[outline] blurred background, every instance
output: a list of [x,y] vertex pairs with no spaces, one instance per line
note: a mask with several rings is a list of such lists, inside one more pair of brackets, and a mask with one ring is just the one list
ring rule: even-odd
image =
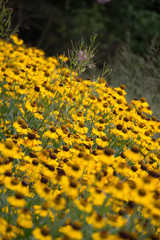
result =
[[145,97],[151,106],[155,115],[160,115],[159,109],[160,105],[160,50],[159,46],[160,40],[160,0],[154,0],[82,0],[80,1],[70,0],[9,0],[6,5],[12,9],[12,18],[11,16],[12,29],[16,27],[18,30],[18,36],[23,39],[26,46],[35,46],[44,50],[47,56],[61,54],[71,48],[71,40],[76,44],[83,36],[87,41],[93,33],[97,33],[98,51],[94,61],[97,62],[96,68],[92,69],[89,78],[97,74],[102,67],[104,62],[110,65],[113,70],[108,81],[113,87],[117,87],[123,83],[126,85],[127,99]]

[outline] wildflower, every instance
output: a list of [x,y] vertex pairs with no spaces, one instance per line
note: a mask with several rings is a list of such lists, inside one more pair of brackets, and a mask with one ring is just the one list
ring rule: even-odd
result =
[[50,234],[50,229],[45,225],[43,226],[41,227],[43,228],[36,228],[32,231],[33,235],[36,240],[52,240],[52,238]]
[[104,148],[109,144],[108,139],[109,138],[105,135],[103,136],[100,137],[102,138],[96,138],[96,143],[100,146]]
[[77,133],[80,134],[78,133],[82,134],[82,135],[87,133],[88,132],[88,128],[86,126],[85,128],[85,123],[83,122],[79,122],[78,124],[74,124],[74,128]]
[[90,216],[86,217],[86,221],[87,223],[92,225],[95,229],[100,229],[104,227],[105,225],[105,218],[95,211],[93,211],[93,212]]
[[92,235],[93,240],[106,240],[110,239],[109,236],[109,235],[108,231],[104,230],[102,230],[98,232],[94,232]]
[[10,36],[11,40],[15,43],[14,44],[18,45],[22,45],[23,44],[23,40],[18,38],[19,37],[15,34]]
[[124,155],[131,160],[136,161],[140,160],[141,156],[139,146],[135,145],[133,145],[131,149],[127,150],[124,151]]
[[72,163],[68,164],[70,166],[64,166],[64,169],[68,176],[74,177],[74,178],[78,179],[82,176],[83,172],[83,170],[80,165],[79,163]]
[[32,217],[32,213],[26,208],[19,210],[18,213],[17,223],[18,225],[19,226],[23,228],[32,228],[33,226]]
[[4,173],[11,170],[13,166],[13,162],[9,160],[11,159],[8,158],[0,157],[0,173],[2,174],[6,174]]
[[43,198],[47,201],[51,200],[53,197],[53,191],[49,188],[47,184],[49,180],[48,178],[44,176],[44,177],[41,178],[41,181],[37,181],[34,185],[34,188],[36,192],[37,192],[39,196]]
[[49,211],[49,203],[47,202],[45,202],[40,205],[34,205],[33,207],[35,215],[36,214],[37,214],[42,217],[46,217],[48,215]]
[[72,178],[68,178],[67,176],[62,176],[61,183],[61,184],[63,188],[63,190],[66,194],[68,196],[71,198],[75,199],[78,195],[78,186],[79,188],[78,184],[79,185],[76,179]]
[[29,129],[27,123],[25,123],[23,119],[19,119],[18,122],[14,122],[13,125],[13,126],[16,130],[18,133],[27,135],[29,133],[27,132],[31,130]]
[[90,201],[92,201],[93,205],[99,206],[103,205],[103,203],[106,197],[104,193],[101,189],[95,188],[90,188],[89,192],[90,192],[89,202]]
[[86,55],[85,51],[79,51],[77,56],[78,62],[81,62],[87,60],[87,53]]
[[13,177],[11,178],[7,178],[5,181],[5,185],[7,188],[12,190],[13,191],[20,191],[21,187],[20,183],[20,179],[16,178],[17,177]]
[[41,141],[39,140],[37,135],[33,132],[30,132],[29,131],[28,136],[23,139],[23,144],[24,146],[36,151],[38,151],[42,149],[42,147],[38,145],[42,144],[41,143]]
[[57,196],[53,198],[50,202],[50,206],[57,211],[60,210],[61,210],[65,209],[66,203],[65,197],[64,199],[61,195],[62,194],[58,194]]
[[98,126],[97,128],[93,128],[92,131],[92,133],[99,137],[101,137],[107,135],[103,132],[105,127],[103,126]]
[[23,196],[29,196],[29,182],[28,178],[24,176],[22,180],[21,181],[21,186],[19,191],[23,194],[25,195]]
[[60,227],[59,232],[60,232],[64,234],[70,238],[71,239],[78,240],[82,239],[83,236],[82,235],[81,230],[82,226],[81,222],[77,221],[72,222],[74,223],[68,224],[65,226]]
[[[120,228],[121,227],[125,225],[127,221],[128,220],[123,217],[124,216],[113,214],[107,214],[107,218],[106,223],[111,225],[112,226]],[[124,212],[121,214],[126,214]]]
[[131,239],[138,239],[138,234],[137,233],[131,232],[124,230],[120,230],[118,236],[119,234],[119,237],[123,239],[128,239],[126,238]]
[[60,59],[65,62],[68,61],[68,57],[67,57],[64,55],[59,55],[59,59]]
[[114,152],[116,152],[112,149],[108,147],[102,152],[104,153],[99,154],[98,157],[99,161],[100,161],[104,164],[109,164],[109,165],[113,163],[114,161]]
[[56,128],[54,127],[50,127],[50,130],[44,133],[44,136],[48,137],[52,139],[57,139],[58,137],[58,136],[56,132]]
[[23,153],[21,151],[20,147],[19,147],[13,142],[9,140],[8,140],[4,143],[1,142],[0,145],[0,150],[3,156],[8,157],[16,158],[21,159],[23,155]]
[[24,195],[22,193],[18,192],[16,192],[14,196],[11,196],[7,198],[7,200],[11,206],[22,208],[26,205],[26,200],[24,199]]
[[49,216],[53,222],[54,220],[54,216],[51,210],[50,211],[50,206],[49,202],[45,201],[47,202],[44,202],[40,205],[34,205],[33,207],[34,213],[42,217],[46,217]]
[[90,201],[83,198],[82,197],[79,201],[79,199],[75,199],[75,201],[74,201],[77,207],[82,211],[89,213],[92,211],[92,204],[89,202]]
[[17,227],[14,226],[8,223],[4,218],[0,217],[0,227],[1,225],[0,229],[0,233],[3,237],[1,238],[2,240],[4,236],[4,240],[5,239],[9,239],[10,240],[17,237],[18,231]]
[[50,162],[49,161],[49,151],[45,150],[47,149],[42,149],[41,152],[40,151],[37,155],[39,160],[41,160],[41,162],[46,163]]

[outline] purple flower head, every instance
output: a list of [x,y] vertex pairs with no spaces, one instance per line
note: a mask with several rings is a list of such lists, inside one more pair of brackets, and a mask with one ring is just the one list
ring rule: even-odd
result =
[[83,62],[81,61],[87,60],[87,54],[83,51],[79,51],[78,54],[78,62]]
[[98,3],[102,4],[110,2],[112,0],[97,0]]

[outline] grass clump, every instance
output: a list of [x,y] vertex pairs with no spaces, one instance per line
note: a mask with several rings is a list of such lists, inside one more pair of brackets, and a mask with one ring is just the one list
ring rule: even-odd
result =
[[152,41],[151,45],[149,48],[148,54],[142,56],[135,54],[131,48],[131,42],[129,38],[124,45],[123,43],[120,48],[117,50],[117,54],[115,56],[112,60],[112,65],[114,70],[111,76],[111,80],[112,86],[116,86],[123,83],[126,85],[127,93],[127,100],[129,101],[133,98],[141,98],[145,94],[146,99],[152,107],[153,112],[159,117],[160,97],[160,78],[159,80],[160,72],[160,58],[159,45]]
[[[154,139],[155,134],[160,133],[160,123],[156,117],[152,116],[152,112],[144,96],[139,100],[133,100],[128,103],[126,99],[125,84],[113,89],[102,76],[93,81],[89,79],[80,77],[75,68],[71,69],[66,65],[68,59],[64,55],[59,58],[53,57],[46,58],[43,51],[34,47],[26,48],[22,41],[13,35],[14,45],[4,40],[0,41],[1,52],[0,65],[0,140],[0,196],[1,200],[0,235],[1,239],[54,239],[58,240],[73,239],[97,240],[106,239],[159,239],[160,213],[160,182],[159,163],[160,139]],[[77,57],[85,56],[80,62],[86,64],[87,51],[85,54]]]

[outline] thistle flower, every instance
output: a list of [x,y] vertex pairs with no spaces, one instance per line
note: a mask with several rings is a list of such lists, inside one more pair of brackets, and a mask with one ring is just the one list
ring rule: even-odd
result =
[[77,56],[78,62],[82,62],[86,60],[87,60],[87,55],[85,51],[79,51]]

